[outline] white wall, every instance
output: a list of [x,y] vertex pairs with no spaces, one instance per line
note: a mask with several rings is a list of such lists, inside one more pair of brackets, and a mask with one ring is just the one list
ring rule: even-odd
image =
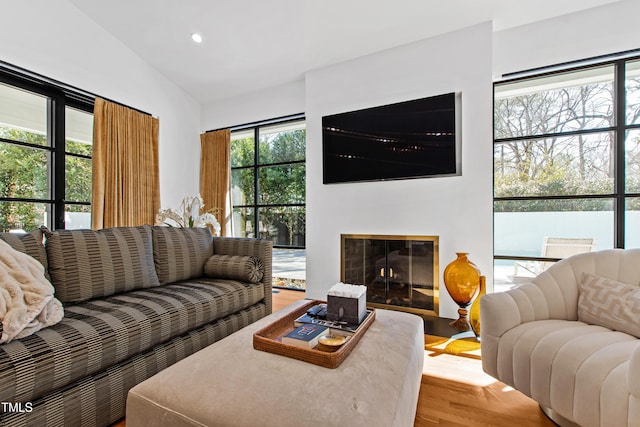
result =
[[[491,23],[486,23],[470,28],[381,52],[307,73],[306,79],[307,149],[307,297],[324,298],[328,289],[340,279],[340,233],[420,235],[440,235],[440,279],[445,265],[454,259],[457,251],[470,252],[470,257],[491,282],[492,250],[492,167]],[[454,91],[462,94],[462,176],[380,182],[322,185],[322,151],[321,116],[445,93]],[[457,307],[451,300],[441,282],[440,316],[455,317]]]
[[244,95],[204,105],[202,109],[202,131],[224,128],[301,113],[304,113],[305,105],[305,92],[304,78],[291,83]]
[[76,8],[66,0],[30,0],[24,1],[3,2],[0,30],[0,59],[12,64],[150,113],[160,119],[159,149],[161,200],[162,205],[176,207],[184,195],[197,193],[199,184],[199,154],[200,104],[194,100]]
[[640,0],[627,0],[539,22],[494,33],[493,42],[493,75],[497,80],[504,74],[594,57],[640,48],[640,27],[637,20],[640,15]]

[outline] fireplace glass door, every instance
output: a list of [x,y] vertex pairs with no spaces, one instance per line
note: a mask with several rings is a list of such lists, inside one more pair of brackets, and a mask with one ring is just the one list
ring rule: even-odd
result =
[[370,305],[401,309],[409,311],[425,312],[438,315],[438,236],[397,236],[375,235],[342,235],[341,268],[341,280],[346,283],[363,285],[367,286],[367,301]]

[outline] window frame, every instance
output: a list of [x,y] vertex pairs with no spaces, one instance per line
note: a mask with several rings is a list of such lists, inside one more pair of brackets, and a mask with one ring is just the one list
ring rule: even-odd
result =
[[[260,133],[261,129],[274,125],[280,125],[297,122],[304,122],[306,131],[306,119],[304,113],[291,115],[258,122],[235,126],[229,128],[231,133],[243,131],[253,130],[254,145],[253,162],[251,165],[236,166],[230,166],[230,178],[234,170],[252,170],[254,179],[253,186],[254,195],[253,199],[253,203],[245,204],[234,204],[232,199],[232,203],[231,209],[239,208],[244,209],[253,209],[253,224],[255,224],[255,230],[258,231],[259,217],[259,210],[262,208],[306,208],[306,193],[304,203],[268,204],[259,204],[259,197],[260,192],[259,185],[259,173],[260,169],[280,166],[301,165],[306,165],[306,153],[303,159],[272,163],[260,163],[260,154],[259,150],[260,142]],[[272,247],[282,249],[306,249],[306,238],[305,245],[288,245],[274,244]]]
[[[65,161],[62,167],[62,171],[63,177],[58,176],[56,180],[63,179],[65,197],[62,215],[64,218],[65,213],[64,206],[91,206],[93,202],[76,201],[66,200],[66,158],[71,157],[88,160],[92,160],[92,156],[66,151],[66,131],[63,143],[64,141],[65,148],[63,151],[63,156]],[[86,113],[90,113],[93,117],[93,103],[90,105],[86,104],[82,105],[75,102],[65,104],[65,108],[69,107]],[[65,123],[65,131],[66,129],[66,110],[65,113],[65,118],[62,119]]]
[[[584,60],[582,65],[565,64],[551,67],[547,70],[539,69],[530,72],[516,73],[521,75],[494,82],[493,87],[494,124],[493,129],[493,147],[506,142],[540,140],[546,138],[562,136],[585,135],[596,133],[610,132],[614,133],[614,179],[613,192],[609,194],[585,194],[542,196],[519,196],[499,197],[493,196],[495,218],[495,202],[510,201],[568,200],[589,199],[605,199],[613,201],[613,233],[614,248],[625,248],[625,226],[626,200],[632,198],[640,198],[640,192],[626,192],[625,183],[627,178],[625,168],[626,162],[625,143],[628,132],[635,130],[640,130],[640,123],[632,124],[626,124],[626,64],[640,60],[640,54],[636,52],[620,54]],[[496,138],[496,129],[495,125],[496,117],[495,107],[496,103],[496,87],[504,85],[556,75],[573,73],[612,65],[614,72],[613,89],[614,97],[613,126],[565,132],[559,132],[537,135],[525,135],[503,138]],[[494,260],[525,261],[544,261],[555,262],[561,259],[557,258],[497,254],[494,249]],[[494,160],[494,189],[495,187],[495,158]]]
[[21,71],[5,65],[0,65],[0,83],[46,97],[47,101],[47,146],[42,146],[4,138],[0,138],[3,143],[46,151],[48,159],[49,175],[49,189],[46,199],[28,198],[0,197],[0,202],[13,202],[40,203],[48,205],[48,210],[51,214],[44,225],[53,230],[65,228],[65,205],[91,205],[91,202],[66,202],[65,156],[88,157],[66,152],[65,109],[67,107],[93,114],[94,97],[83,94],[66,86],[57,84],[41,76]]

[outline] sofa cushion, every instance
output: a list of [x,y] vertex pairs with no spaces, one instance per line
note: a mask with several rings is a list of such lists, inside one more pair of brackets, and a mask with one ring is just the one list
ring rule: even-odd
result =
[[231,279],[239,280],[244,282],[253,283],[257,283],[263,278],[264,270],[261,260],[257,257],[251,256],[229,255],[213,255],[206,261],[204,269],[205,275],[209,277]]
[[43,265],[45,272],[45,276],[49,281],[48,265],[47,256],[43,242],[43,232],[47,230],[45,226],[27,233],[0,233],[0,238],[7,243],[14,249],[18,251],[26,254],[36,259]]
[[579,283],[578,316],[579,320],[586,323],[603,326],[610,329],[623,332],[640,337],[640,298],[640,286],[626,284],[610,279],[583,272],[581,282]]
[[98,230],[60,230],[49,235],[45,245],[48,258],[51,278],[56,290],[56,296],[63,302],[68,303],[84,301],[93,298],[111,295],[130,290],[158,286],[159,282],[154,266],[151,231],[151,227],[146,225],[137,227],[123,227]]
[[213,243],[211,231],[207,228],[183,228],[159,226],[154,226],[152,230],[153,236],[153,251],[156,271],[161,285],[203,276],[205,263],[213,254]]
[[[0,412],[0,426],[33,426],[56,425],[85,425],[108,426],[125,417],[125,404],[128,392],[132,387],[171,365],[185,358],[209,345],[266,316],[266,307],[262,304],[256,304],[246,309],[182,335],[114,365],[108,369],[80,379],[61,390],[55,390],[44,396],[32,401],[32,412]],[[50,420],[64,420],[57,424]]]
[[[200,279],[140,290],[82,302],[65,308],[65,316],[61,322],[25,338],[0,346],[0,377],[5,378],[0,389],[0,401],[30,401],[94,373],[100,372],[158,345],[221,318],[225,322],[234,322],[234,317],[224,318],[256,304],[264,299],[264,286],[248,286],[237,281],[201,278]],[[227,323],[225,330],[237,330],[236,323]]]

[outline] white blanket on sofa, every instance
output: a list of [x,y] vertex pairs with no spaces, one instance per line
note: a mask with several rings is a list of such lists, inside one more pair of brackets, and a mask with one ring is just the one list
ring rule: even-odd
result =
[[6,343],[15,338],[21,338],[32,334],[43,328],[59,322],[64,314],[61,302],[54,297],[54,286],[44,277],[44,268],[40,262],[30,256],[15,250],[8,244],[0,239],[0,320],[2,324],[2,332],[0,343]]

